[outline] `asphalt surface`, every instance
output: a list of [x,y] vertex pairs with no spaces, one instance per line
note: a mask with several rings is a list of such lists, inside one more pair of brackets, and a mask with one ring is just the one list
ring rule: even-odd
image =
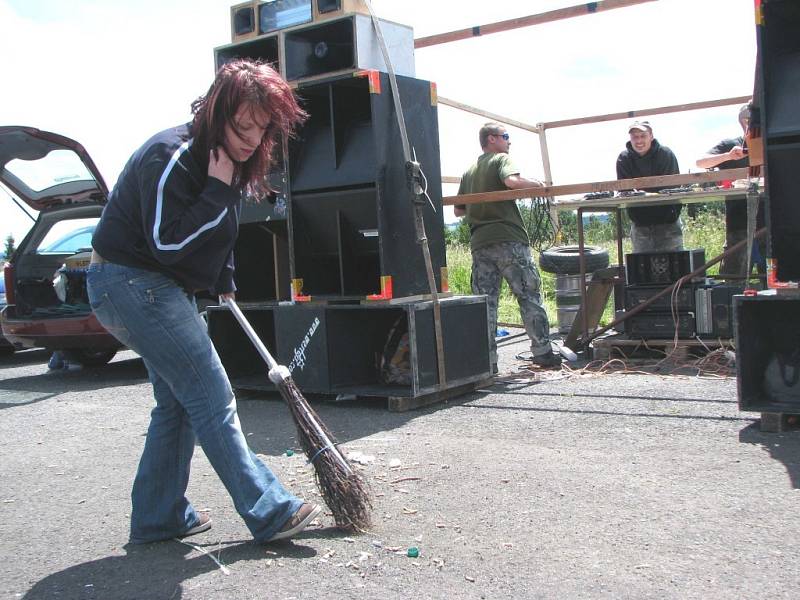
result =
[[[737,411],[735,379],[622,374],[504,382],[444,404],[408,413],[388,413],[378,402],[318,403],[314,406],[348,452],[360,452],[374,501],[374,528],[358,536],[337,531],[329,514],[295,540],[260,547],[253,542],[200,448],[195,454],[189,495],[196,507],[212,514],[213,529],[188,539],[195,547],[172,541],[144,546],[127,545],[130,487],[144,439],[152,398],[141,361],[127,351],[103,369],[47,373],[45,352],[25,351],[0,361],[0,598],[124,599],[461,598],[797,598],[800,580],[800,432],[761,434],[756,415]],[[298,449],[289,413],[276,396],[239,398],[240,418],[251,445],[295,493],[315,499],[311,472],[300,453],[287,457],[286,449]],[[525,345],[514,341],[502,348],[501,371],[512,372],[521,364],[513,358]],[[420,550],[417,558],[407,556],[410,546]]]

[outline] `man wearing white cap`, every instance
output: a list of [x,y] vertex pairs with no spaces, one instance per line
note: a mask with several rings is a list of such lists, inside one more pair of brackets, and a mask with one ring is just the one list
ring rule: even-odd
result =
[[[676,174],[680,172],[677,159],[673,152],[654,138],[651,124],[647,121],[635,121],[627,128],[631,140],[626,144],[626,148],[618,157],[616,163],[617,179],[623,179]],[[675,205],[644,207],[632,207],[627,210],[631,221],[631,236],[633,252],[651,252],[683,250],[683,234],[680,216],[682,205]],[[646,188],[645,191],[657,191],[661,188]]]

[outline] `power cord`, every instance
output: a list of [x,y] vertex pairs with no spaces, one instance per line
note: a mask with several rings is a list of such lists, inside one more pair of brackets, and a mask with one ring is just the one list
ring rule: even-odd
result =
[[548,198],[531,198],[528,213],[528,221],[526,227],[526,231],[531,242],[531,246],[540,253],[552,247],[555,243],[559,232],[553,221],[551,213],[551,206]]

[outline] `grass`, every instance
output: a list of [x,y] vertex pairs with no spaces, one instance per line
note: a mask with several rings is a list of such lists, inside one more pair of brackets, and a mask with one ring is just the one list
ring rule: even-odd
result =
[[[684,224],[684,247],[688,249],[693,248],[704,248],[707,260],[721,253],[725,239],[724,216],[708,212],[703,212],[694,217],[690,217],[684,213],[682,217]],[[450,290],[456,294],[470,294],[471,255],[468,246],[461,244],[450,244],[447,248],[447,259]],[[503,281],[498,310],[498,322],[521,324],[521,320],[518,306],[505,281]],[[556,325],[555,275],[541,271],[543,302],[550,319],[551,327]],[[616,263],[616,242],[612,239],[593,239],[591,232],[587,232],[587,245],[601,247],[608,250],[611,264]],[[613,318],[613,303],[611,299],[601,320],[601,326],[609,323]],[[630,239],[626,237],[623,241],[623,251],[628,254],[631,250]],[[717,274],[718,264],[709,269],[709,275]],[[539,257],[537,252],[532,250],[534,259],[538,266]]]

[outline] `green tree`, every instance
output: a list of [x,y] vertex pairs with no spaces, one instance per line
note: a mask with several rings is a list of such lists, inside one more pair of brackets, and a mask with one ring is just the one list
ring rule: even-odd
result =
[[469,246],[470,234],[469,227],[466,222],[466,219],[461,218],[456,227],[445,227],[445,243],[448,245],[460,245]]
[[15,241],[13,236],[9,234],[6,239],[5,242],[4,256],[6,259],[10,259],[15,250]]

